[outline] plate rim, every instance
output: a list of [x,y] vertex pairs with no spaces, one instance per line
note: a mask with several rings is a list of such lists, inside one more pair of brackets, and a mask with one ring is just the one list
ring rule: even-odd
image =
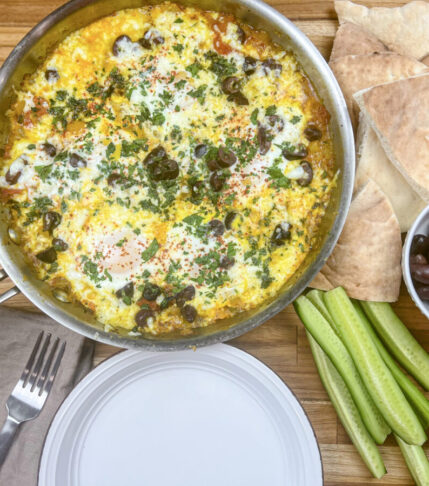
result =
[[[320,466],[320,481],[322,486],[325,484],[325,474],[320,445],[317,439],[314,427],[306,411],[295,393],[275,370],[248,352],[234,346],[223,343],[218,343],[213,345],[191,350],[178,350],[171,353],[167,353],[160,351],[150,351],[134,349],[119,349],[116,353],[100,362],[81,379],[68,394],[59,405],[49,426],[44,438],[38,465],[37,478],[37,486],[41,486],[41,476],[43,473],[42,468],[44,464],[45,452],[51,436],[54,430],[58,429],[57,423],[60,424],[67,411],[79,398],[81,389],[85,389],[95,380],[110,368],[120,366],[121,361],[127,361],[135,355],[144,355],[147,357],[159,355],[160,356],[170,357],[175,354],[193,353],[205,355],[214,353],[215,357],[226,354],[232,357],[236,365],[238,360],[256,368],[268,380],[278,388],[290,393],[292,398],[297,406],[296,410],[297,414],[301,412],[311,432],[309,436],[314,442],[316,446],[317,456],[317,461]],[[46,464],[45,471],[50,466]]]

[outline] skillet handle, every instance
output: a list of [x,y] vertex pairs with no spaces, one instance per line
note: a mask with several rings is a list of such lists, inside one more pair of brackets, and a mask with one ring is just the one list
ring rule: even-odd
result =
[[[0,304],[20,293],[20,290],[15,286],[1,294],[0,295]],[[8,277],[7,273],[2,269],[0,269],[0,281],[2,281]]]

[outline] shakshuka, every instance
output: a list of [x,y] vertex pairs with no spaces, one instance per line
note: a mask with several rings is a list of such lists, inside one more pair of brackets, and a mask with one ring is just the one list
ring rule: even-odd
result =
[[69,35],[16,90],[16,97],[9,111],[10,135],[1,153],[0,188],[2,201],[10,207],[10,238],[21,247],[31,268],[57,292],[90,310],[107,330],[156,335],[174,330],[183,333],[262,305],[275,297],[305,259],[313,245],[335,181],[332,141],[329,131],[329,115],[294,56],[271,41],[267,33],[258,31],[228,15],[168,4],[123,10],[101,19]]

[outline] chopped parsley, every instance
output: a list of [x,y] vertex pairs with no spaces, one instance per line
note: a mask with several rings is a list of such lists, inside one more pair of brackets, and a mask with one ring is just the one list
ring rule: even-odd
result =
[[178,53],[180,54],[184,49],[184,46],[181,44],[176,44],[172,46],[173,50],[174,50]]
[[159,248],[159,244],[156,239],[153,239],[149,246],[141,253],[142,260],[145,262],[149,261],[157,252]]
[[205,100],[205,92],[207,88],[207,84],[202,84],[204,85],[200,85],[197,89],[192,90],[188,92],[188,95],[198,100],[201,105],[204,104]]
[[41,180],[44,182],[47,180],[52,171],[53,165],[54,164],[50,164],[48,165],[36,166],[34,167]]
[[197,61],[194,62],[194,63],[186,67],[186,71],[188,71],[194,77],[196,77],[198,75],[199,71],[203,69],[203,66]]
[[257,125],[258,121],[258,119],[259,109],[257,108],[253,110],[250,117],[250,120],[252,124]]
[[272,105],[267,108],[266,108],[265,112],[266,116],[270,116],[275,114],[277,111],[277,107],[274,105]]
[[151,117],[151,121],[153,125],[157,126],[161,126],[165,121],[165,117],[161,110],[155,110]]
[[219,78],[223,79],[236,73],[237,69],[234,61],[230,61],[225,57],[220,55],[213,51],[210,51],[205,54],[205,58],[210,62],[209,69],[211,71]]

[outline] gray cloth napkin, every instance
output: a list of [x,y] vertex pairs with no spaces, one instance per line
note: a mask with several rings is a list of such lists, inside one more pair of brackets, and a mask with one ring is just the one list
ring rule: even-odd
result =
[[52,389],[43,409],[38,418],[22,424],[19,429],[5,462],[0,470],[0,486],[36,486],[38,481],[38,472],[39,462],[46,434],[58,408],[71,390],[91,368],[94,346],[93,342],[67,329],[45,315],[13,310],[1,307],[0,312],[0,428],[6,418],[5,402],[19,379],[40,331],[50,332],[53,338],[59,337],[67,342],[64,355]]

